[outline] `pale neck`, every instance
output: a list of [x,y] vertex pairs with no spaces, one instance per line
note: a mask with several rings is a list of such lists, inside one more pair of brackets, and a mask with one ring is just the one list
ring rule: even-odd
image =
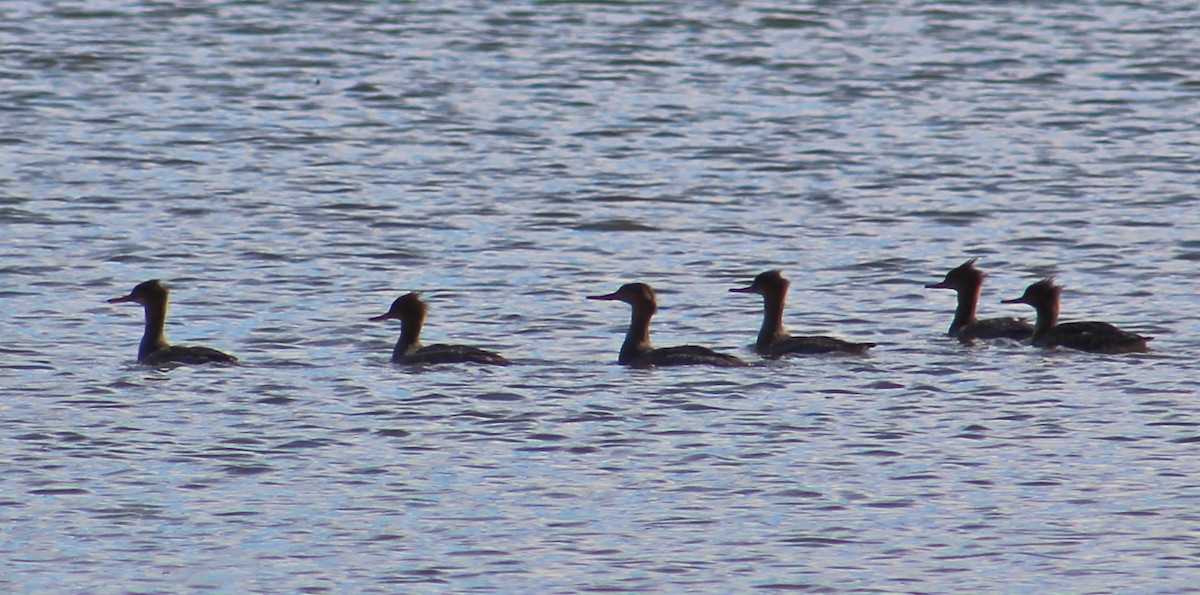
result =
[[423,326],[424,316],[413,318],[401,318],[401,334],[394,348],[393,355],[393,361],[398,360],[407,355],[421,349],[422,346],[419,340],[419,336]]
[[955,312],[955,316],[949,330],[949,334],[955,334],[964,327],[976,321],[977,317],[976,310],[981,291],[981,285],[978,284],[972,287],[957,291],[958,304]]
[[1039,339],[1056,326],[1059,313],[1059,303],[1057,298],[1046,303],[1039,304],[1035,306],[1036,314],[1036,320],[1033,337],[1034,341]]
[[167,310],[167,305],[165,301],[161,303],[148,303],[144,305],[145,321],[144,333],[139,345],[138,359],[143,360],[152,353],[168,347],[164,329]]
[[654,312],[649,308],[633,305],[630,325],[619,354],[618,363],[623,364],[628,364],[639,356],[653,349],[650,339],[650,323]]
[[783,325],[783,313],[785,305],[787,288],[780,292],[768,293],[763,294],[764,313],[762,325],[756,343],[756,350],[761,352],[767,350],[772,343],[787,338],[788,334]]

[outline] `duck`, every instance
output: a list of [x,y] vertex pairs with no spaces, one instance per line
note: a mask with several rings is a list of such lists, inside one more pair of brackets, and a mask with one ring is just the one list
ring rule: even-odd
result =
[[196,365],[213,363],[228,364],[239,364],[236,357],[209,347],[170,345],[165,335],[164,329],[168,306],[169,290],[159,279],[153,279],[136,285],[128,295],[107,300],[109,304],[122,303],[136,303],[143,306],[145,318],[145,329],[138,348],[137,361],[142,364],[159,367],[168,367],[174,365]]
[[420,343],[420,334],[428,312],[428,306],[420,297],[419,293],[411,292],[396,299],[384,314],[370,318],[369,321],[376,322],[395,319],[401,321],[401,334],[393,350],[391,359],[393,363],[410,365],[433,364],[472,363],[503,366],[512,363],[508,359],[496,352],[471,346],[450,344],[434,344],[425,346]]
[[1051,276],[1029,285],[1021,297],[1002,301],[1007,304],[1024,304],[1032,306],[1036,311],[1036,323],[1032,338],[1032,345],[1045,348],[1064,347],[1088,352],[1114,354],[1149,351],[1148,342],[1154,338],[1122,330],[1109,323],[1092,321],[1058,323],[1061,288]]
[[741,367],[749,365],[737,356],[721,353],[702,346],[689,345],[661,348],[654,348],[650,340],[650,322],[657,309],[657,299],[655,291],[646,283],[627,283],[611,294],[587,296],[590,300],[619,301],[630,304],[632,312],[630,324],[618,356],[617,364],[635,367],[649,367],[695,365],[706,365],[724,367]]
[[786,297],[790,284],[778,269],[766,271],[757,275],[749,286],[728,290],[734,293],[745,293],[762,295],[764,307],[763,321],[754,348],[759,355],[773,359],[779,358],[789,354],[811,354],[842,353],[862,355],[877,344],[869,342],[852,342],[829,336],[792,336],[786,331],[782,321]]
[[985,274],[974,266],[978,258],[971,258],[959,266],[949,271],[941,282],[924,285],[929,289],[952,289],[957,293],[958,303],[955,313],[947,334],[965,344],[972,344],[978,340],[1009,339],[1019,341],[1028,341],[1033,337],[1034,326],[1025,320],[1009,317],[978,319],[976,314],[977,306]]

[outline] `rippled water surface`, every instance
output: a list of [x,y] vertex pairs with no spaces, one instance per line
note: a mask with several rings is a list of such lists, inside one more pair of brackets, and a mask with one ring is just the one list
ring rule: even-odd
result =
[[[0,443],[4,462],[0,589],[6,592],[763,592],[786,591],[1020,592],[1181,591],[1200,585],[1198,295],[1200,251],[1200,11],[1193,2],[994,3],[990,2],[511,2],[239,2],[8,2],[0,5],[0,290],[6,315],[0,323]],[[655,342],[745,350],[760,324],[758,298],[726,292],[772,267],[794,280],[786,319],[791,329],[879,343],[869,356],[796,358],[743,369],[626,370],[614,364],[629,309],[583,298],[641,280],[660,290]],[[981,314],[1033,314],[998,302],[1049,274],[1064,284],[1063,319],[1103,319],[1154,337],[1152,353],[1120,356],[1038,352],[1012,343],[963,348],[945,338],[954,296],[922,288],[971,256],[989,273]],[[171,338],[232,351],[246,365],[154,371],[135,365],[140,309],[103,302],[152,277],[172,285]],[[406,371],[388,363],[398,326],[367,322],[403,291],[421,290],[432,307],[425,339],[487,345],[519,362],[507,368],[455,366]]]

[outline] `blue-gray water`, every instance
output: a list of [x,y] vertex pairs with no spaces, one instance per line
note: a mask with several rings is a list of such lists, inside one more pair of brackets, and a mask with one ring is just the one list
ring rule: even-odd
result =
[[[1056,3],[934,2],[343,2],[8,2],[0,5],[0,294],[6,315],[0,322],[0,591],[16,593],[229,592],[1021,592],[1182,591],[1200,585],[1198,296],[1200,251],[1200,10],[1190,1]],[[660,289],[655,342],[744,350],[759,326],[758,299],[726,292],[777,266],[794,281],[786,319],[791,330],[879,342],[868,358],[805,357],[747,369],[626,370],[613,364],[629,312],[625,305],[584,300],[636,279]],[[1102,319],[1156,337],[1151,354],[1119,356],[1037,352],[1014,344],[963,348],[945,339],[954,296],[922,287],[972,255],[989,274],[980,314],[1033,314],[998,302],[1051,273],[1064,285],[1063,319]],[[456,366],[409,372],[388,363],[398,327],[366,322],[404,291],[422,290],[431,306],[426,342],[465,342],[498,349],[520,363],[504,369]],[[103,303],[151,277],[174,287],[170,338],[230,350],[247,365],[154,371],[133,364],[142,318],[138,307]]]

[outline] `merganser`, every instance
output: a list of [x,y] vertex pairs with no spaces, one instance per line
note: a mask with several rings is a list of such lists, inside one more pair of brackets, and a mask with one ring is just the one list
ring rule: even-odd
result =
[[758,354],[772,358],[778,358],[788,354],[806,354],[839,353],[864,354],[877,344],[868,342],[856,343],[828,336],[792,336],[785,330],[782,320],[785,303],[790,281],[783,277],[780,270],[769,270],[756,276],[751,285],[747,287],[730,289],[729,292],[757,294],[763,296],[764,310],[763,322],[754,348]]
[[1030,285],[1021,297],[1004,301],[1001,303],[1022,303],[1034,307],[1037,313],[1035,329],[1032,338],[1032,345],[1039,347],[1065,347],[1090,352],[1111,354],[1150,351],[1147,342],[1153,339],[1120,329],[1109,323],[1089,321],[1058,324],[1061,287],[1055,284],[1053,278],[1047,278]]
[[155,279],[138,284],[127,296],[107,300],[108,303],[118,303],[133,302],[143,306],[145,317],[145,328],[138,350],[138,363],[155,366],[167,366],[174,364],[238,363],[238,358],[211,348],[198,346],[173,346],[168,343],[164,331],[165,320],[167,312],[169,291],[159,280]]
[[1009,339],[1022,341],[1029,340],[1033,336],[1034,327],[1026,321],[1010,317],[1000,317],[981,320],[976,318],[976,310],[985,274],[974,267],[977,258],[973,258],[947,273],[942,282],[924,285],[928,289],[953,289],[957,292],[958,304],[948,334],[959,339],[962,343],[971,344],[976,340]]
[[588,299],[625,302],[631,306],[632,314],[630,325],[619,353],[618,364],[638,367],[688,365],[710,365],[726,367],[747,366],[746,362],[735,356],[720,353],[708,348],[692,345],[663,348],[654,348],[650,341],[650,322],[657,309],[656,294],[649,285],[642,283],[630,283],[621,286],[616,292],[604,295],[588,296]]
[[498,353],[470,346],[461,345],[439,344],[424,346],[420,343],[419,336],[428,311],[428,306],[422,301],[417,293],[410,293],[395,299],[387,313],[368,319],[372,321],[382,321],[392,319],[401,320],[401,334],[394,348],[391,360],[393,363],[416,364],[474,363],[497,365],[508,365],[512,363]]

